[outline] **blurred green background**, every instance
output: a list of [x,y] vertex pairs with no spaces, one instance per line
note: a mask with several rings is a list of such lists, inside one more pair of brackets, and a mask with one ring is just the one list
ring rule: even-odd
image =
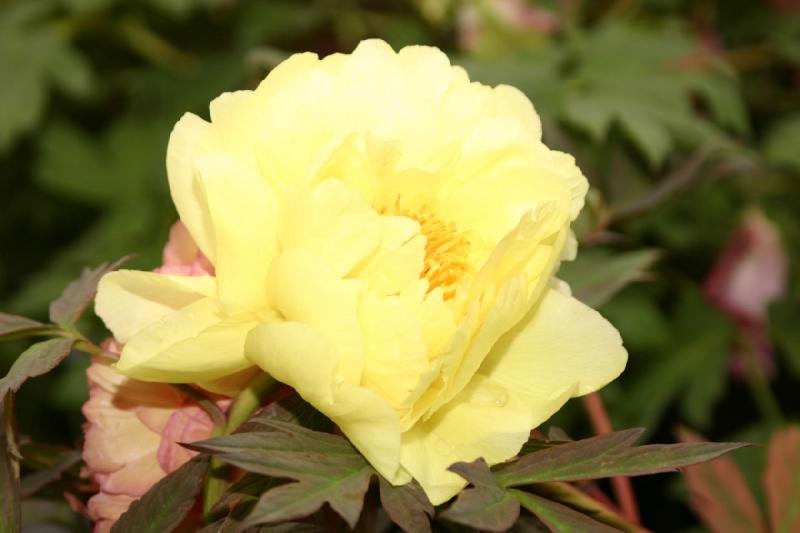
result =
[[[800,3],[793,0],[526,1],[522,0],[313,1],[279,0],[0,0],[0,310],[46,320],[47,305],[82,268],[135,252],[134,268],[153,269],[176,215],[169,199],[164,166],[166,143],[172,125],[187,110],[207,117],[207,103],[223,91],[253,87],[289,53],[351,51],[360,39],[378,36],[398,47],[409,44],[436,44],[481,82],[513,84],[528,94],[542,117],[546,144],[574,154],[594,187],[577,229],[582,255],[562,272],[579,296],[596,305],[619,328],[631,354],[628,371],[602,394],[615,427],[646,426],[650,440],[674,441],[676,427],[686,425],[713,439],[764,441],[776,425],[800,416],[800,277],[797,272],[800,223]],[[754,280],[779,286],[763,318],[743,317],[722,310],[704,287],[721,254],[734,238],[740,248],[759,236],[735,237],[744,215],[760,210],[780,242],[766,263],[756,263]],[[79,440],[86,359],[75,355],[53,373],[27,383],[18,396],[21,430],[39,440],[72,444]],[[686,490],[673,475],[635,481],[645,523],[661,532],[699,528],[685,504]],[[576,438],[593,433],[579,402],[573,402],[553,420]],[[755,447],[735,455],[757,493],[763,451]],[[0,371],[4,372],[26,343],[0,344]],[[97,321],[88,317],[82,327],[98,340],[104,335]],[[753,358],[731,356],[756,342]],[[781,268],[789,269],[786,284],[775,279]]]

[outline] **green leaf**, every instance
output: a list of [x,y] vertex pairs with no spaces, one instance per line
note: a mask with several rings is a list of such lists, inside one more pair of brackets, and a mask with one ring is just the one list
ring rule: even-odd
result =
[[231,485],[214,505],[206,518],[214,521],[215,528],[209,530],[209,533],[225,533],[237,531],[243,519],[248,515],[263,493],[278,483],[276,479],[258,474],[248,473],[239,480]]
[[647,533],[648,530],[629,522],[606,505],[572,484],[564,482],[544,482],[529,486],[529,491],[550,501],[556,501],[597,521],[627,533]]
[[407,533],[427,533],[431,531],[430,520],[435,511],[433,506],[418,483],[414,481],[401,486],[394,486],[379,476],[380,499],[383,508],[391,520]]
[[500,532],[508,530],[518,519],[520,510],[518,501],[500,485],[483,459],[479,459],[471,463],[457,463],[448,468],[471,483],[472,487],[459,492],[455,502],[441,516],[442,518],[474,528],[487,531]]
[[524,92],[535,105],[538,113],[548,116],[554,116],[563,106],[564,83],[558,75],[565,56],[559,47],[548,47],[540,50],[532,57],[517,57],[506,55],[488,60],[479,60],[469,57],[458,58],[453,62],[467,70],[471,79],[490,85],[506,84],[514,86]]
[[266,523],[272,523],[305,517],[317,511],[324,503],[328,503],[351,527],[355,527],[361,512],[364,497],[374,472],[367,462],[347,440],[335,435],[313,431],[291,423],[260,417],[250,420],[268,431],[257,431],[216,438],[186,445],[191,449],[216,455],[221,460],[250,472],[281,478],[289,478],[296,481],[270,490],[264,494],[242,527]]
[[616,105],[600,99],[576,95],[566,102],[562,115],[565,121],[586,132],[596,142],[601,142],[605,137],[617,113]]
[[763,147],[766,158],[774,165],[791,170],[795,173],[800,173],[800,150],[797,149],[800,144],[800,114],[794,114],[783,119],[769,131]]
[[56,122],[45,129],[40,138],[40,155],[37,161],[36,178],[39,184],[48,191],[65,198],[83,203],[101,204],[113,201],[113,197],[119,193],[118,186],[111,186],[118,178],[109,167],[105,160],[104,147],[73,124]]
[[88,63],[68,42],[66,32],[59,32],[56,25],[46,19],[52,10],[51,2],[8,2],[0,8],[0,79],[14,81],[0,84],[0,115],[3,119],[0,123],[0,150],[8,148],[17,137],[33,129],[41,119],[48,97],[51,84],[74,97],[86,97],[90,91],[93,83],[93,76]]
[[12,395],[10,392],[0,395],[0,533],[15,533],[21,530],[20,492],[19,485],[18,468],[15,460],[12,456],[12,445],[14,437],[11,433],[10,406]]
[[45,324],[23,317],[4,313],[0,313],[0,338],[16,338],[20,335],[28,334],[48,328]]
[[[694,288],[684,294],[671,327],[672,339],[665,351],[652,357],[650,363],[625,394],[626,402],[619,408],[619,414],[624,415],[625,425],[655,426],[660,416],[676,399],[680,399],[683,409],[698,423],[708,420],[715,404],[724,387],[728,368],[724,363],[730,350],[734,332],[730,324],[717,312],[704,302]],[[689,398],[695,403],[691,405],[686,404]],[[718,376],[708,374],[717,371]]]
[[598,248],[591,248],[580,252],[575,261],[564,263],[559,272],[559,277],[570,284],[574,296],[591,307],[599,307],[613,298],[615,294],[627,285],[635,281],[643,279],[648,268],[650,268],[660,256],[660,251],[647,249],[615,254],[609,250]]
[[692,87],[707,103],[717,122],[738,134],[746,133],[749,127],[747,113],[736,78],[722,66],[716,74],[701,74],[691,79],[690,83]]
[[332,428],[332,422],[296,393],[288,397],[270,403],[262,410],[246,422],[247,425],[243,425],[240,431],[246,431],[248,427],[260,427],[263,431],[264,423],[269,427],[270,421],[281,421],[304,427],[316,431],[326,432]]
[[127,256],[112,263],[104,263],[94,269],[85,268],[78,279],[68,284],[59,298],[51,303],[49,312],[50,318],[54,323],[67,325],[75,323],[80,317],[85,309],[95,297],[98,283],[104,275],[116,269],[129,260],[131,256]]
[[731,451],[748,445],[743,443],[703,443],[633,446],[633,442],[643,433],[644,429],[629,429],[564,444],[529,454],[496,468],[496,476],[503,487],[525,485],[545,481],[573,481],[620,476],[634,476],[675,471],[681,467],[710,460]]
[[34,344],[21,354],[13,364],[7,375],[0,382],[0,396],[9,391],[16,391],[27,379],[45,374],[57,366],[62,360],[68,356],[75,340],[71,338],[58,337]]
[[620,130],[645,158],[651,168],[660,167],[674,145],[697,146],[710,138],[724,138],[724,133],[695,113],[693,100],[698,96],[707,100],[708,93],[697,88],[713,85],[726,95],[708,102],[721,122],[739,124],[740,118],[736,113],[743,108],[733,77],[720,76],[720,64],[690,68],[681,64],[693,53],[694,39],[688,32],[674,26],[651,27],[614,18],[581,35],[575,46],[575,66],[568,84],[561,83],[564,102],[561,118],[567,123],[588,133],[596,143],[604,141],[611,126],[617,124]]
[[225,0],[148,0],[150,4],[166,14],[178,18],[184,18],[194,11],[204,8],[210,8],[225,4]]
[[687,422],[696,427],[705,428],[711,424],[714,407],[726,388],[728,380],[728,369],[729,353],[724,350],[708,350],[702,357],[696,359],[694,369],[694,376],[702,376],[702,379],[689,379],[680,398],[680,408]]
[[594,520],[586,515],[574,510],[567,506],[523,491],[513,490],[512,492],[522,506],[535,515],[555,533],[590,532],[605,533],[618,532],[619,530]]
[[143,496],[131,504],[129,508],[112,527],[112,533],[141,532],[163,533],[174,530],[182,521],[195,504],[209,466],[209,458],[205,456],[197,456],[158,482]]
[[669,131],[664,124],[660,123],[657,117],[647,111],[639,110],[632,106],[619,115],[619,119],[623,130],[640,149],[652,167],[657,167],[667,156],[672,148],[672,138]]

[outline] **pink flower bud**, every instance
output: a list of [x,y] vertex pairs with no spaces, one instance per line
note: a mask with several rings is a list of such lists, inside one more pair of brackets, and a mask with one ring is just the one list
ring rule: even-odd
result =
[[[751,211],[745,215],[740,226],[723,252],[705,283],[705,293],[710,300],[733,319],[739,328],[742,349],[753,350],[764,371],[769,374],[774,370],[767,330],[767,311],[769,304],[785,296],[787,287],[787,261],[777,228],[759,211]],[[741,370],[741,356],[734,356],[734,370]]]

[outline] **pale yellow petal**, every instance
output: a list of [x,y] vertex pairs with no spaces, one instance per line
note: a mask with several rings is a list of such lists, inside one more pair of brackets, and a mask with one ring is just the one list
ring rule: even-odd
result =
[[381,216],[378,221],[380,234],[380,244],[378,249],[366,260],[351,272],[351,276],[368,281],[370,292],[379,296],[399,294],[412,284],[418,283],[424,266],[425,250],[425,239],[420,233],[420,225],[415,221],[403,216]]
[[272,307],[287,320],[305,323],[328,338],[336,347],[339,354],[339,370],[350,383],[360,383],[364,360],[364,344],[358,313],[359,300],[364,287],[363,281],[341,279],[318,257],[301,248],[282,252],[273,262],[268,277],[268,297]]
[[476,374],[461,392],[426,420],[417,423],[402,439],[401,463],[421,484],[434,503],[444,502],[458,492],[467,482],[445,470],[455,461],[471,461],[481,456],[491,465],[513,457],[528,438],[529,432],[554,414],[570,397],[585,394],[597,390],[619,375],[624,367],[627,356],[617,331],[595,311],[556,290],[549,290],[541,301],[520,324],[507,333],[494,347]]
[[477,377],[457,396],[428,420],[417,424],[402,436],[401,464],[421,485],[432,502],[437,505],[447,501],[466,485],[466,480],[446,469],[455,462],[469,462],[481,457],[492,465],[513,457],[528,439],[532,424],[531,410],[520,399],[482,377]]
[[570,209],[570,216],[571,220],[575,220],[584,206],[585,198],[589,188],[588,181],[577,166],[574,157],[568,154],[556,151],[549,151],[549,166],[566,184],[570,191],[571,200]]
[[426,346],[423,340],[421,326],[418,319],[399,297],[393,296],[379,298],[372,295],[366,295],[362,301],[359,312],[366,349],[362,384],[381,395],[393,408],[399,409],[415,389],[421,378],[430,368]]
[[267,274],[270,263],[277,251],[277,202],[269,184],[245,165],[233,159],[216,155],[207,155],[198,159],[196,166],[205,191],[214,234],[216,261],[216,272],[220,301],[229,314],[266,307],[266,290]]
[[566,226],[558,221],[564,218],[552,205],[544,205],[535,213],[524,216],[515,229],[500,242],[479,272],[470,288],[468,304],[479,306],[474,329],[462,330],[470,339],[468,346],[461,356],[443,369],[444,387],[429,409],[429,414],[451,400],[471,379],[496,341],[507,331],[517,324],[538,297],[538,291],[542,290],[552,273],[557,255],[553,253],[551,246],[565,230]]
[[367,388],[352,384],[345,380],[337,370],[339,355],[334,344],[319,332],[307,325],[294,322],[277,322],[262,325],[253,330],[248,337],[246,350],[249,359],[278,380],[291,386],[307,401],[333,421],[379,473],[396,484],[409,481],[409,476],[399,467],[400,449],[399,421],[395,412],[380,396]]
[[216,289],[214,278],[207,276],[180,276],[138,271],[121,270],[104,275],[100,282],[95,302],[95,311],[120,343],[125,343],[143,329],[159,320],[166,315],[213,294]]
[[525,213],[538,210],[544,206],[549,206],[558,211],[568,211],[571,200],[570,191],[566,183],[555,172],[542,167],[536,154],[501,153],[482,156],[478,162],[464,161],[454,170],[464,181],[451,184],[452,189],[437,208],[440,216],[455,223],[460,229],[494,245],[516,227]]
[[176,124],[170,136],[167,151],[167,170],[171,194],[181,220],[188,230],[194,241],[207,258],[213,263],[215,262],[215,249],[213,237],[213,231],[204,193],[196,178],[194,166],[196,155],[217,150],[210,124],[197,116],[187,112]]
[[539,304],[532,309],[522,321],[497,342],[481,367],[479,373],[525,398],[528,403],[538,411],[536,424],[540,423],[561,407],[564,392],[569,391],[570,395],[577,396],[598,390],[617,377],[624,369],[627,359],[627,354],[617,330],[597,312],[572,297],[553,289],[548,289]]
[[374,253],[382,240],[380,218],[359,195],[347,189],[340,181],[329,179],[309,190],[295,187],[288,188],[285,192],[278,228],[281,251],[303,249],[317,256],[339,277],[345,277]]
[[541,121],[530,100],[517,88],[507,85],[497,85],[493,90],[492,99],[494,110],[494,116],[508,118],[512,118],[519,121],[523,127],[527,129],[531,137],[537,140],[541,139]]
[[182,383],[209,381],[243,370],[252,365],[243,355],[245,335],[258,323],[253,320],[232,321],[223,315],[214,301],[208,298],[194,302],[179,310],[166,315],[140,332],[125,345],[116,368],[125,375],[140,380]]

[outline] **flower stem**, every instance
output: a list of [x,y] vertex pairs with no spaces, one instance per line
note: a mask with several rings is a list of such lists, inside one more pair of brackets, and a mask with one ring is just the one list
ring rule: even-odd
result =
[[[635,524],[640,524],[640,519],[637,502],[633,491],[630,479],[627,477],[619,476],[611,478],[612,487],[616,500],[625,519]],[[590,418],[594,431],[598,434],[603,434],[612,432],[612,426],[600,396],[598,392],[594,392],[583,397],[584,404]]]
[[744,342],[743,356],[745,364],[745,378],[754,402],[759,410],[763,419],[771,428],[775,428],[779,426],[783,423],[784,419],[777,401],[773,393],[766,375],[759,363],[755,350],[755,344],[751,342]]
[[[261,373],[250,382],[247,387],[239,393],[228,412],[227,422],[224,426],[216,426],[212,436],[228,435],[232,433],[258,409],[266,398],[282,384],[266,373]],[[215,457],[212,457],[209,473],[205,482],[203,494],[203,510],[206,515],[224,493],[229,483],[229,469],[227,465]]]
[[252,380],[245,389],[242,390],[236,398],[228,413],[228,419],[224,433],[229,434],[234,431],[256,411],[267,397],[282,384],[266,373],[261,373]]

